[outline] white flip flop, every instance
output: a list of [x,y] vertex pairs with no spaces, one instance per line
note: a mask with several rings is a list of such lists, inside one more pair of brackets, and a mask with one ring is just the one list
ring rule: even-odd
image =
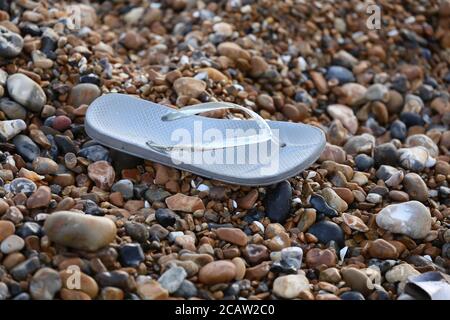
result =
[[[266,121],[250,109],[226,102],[211,102],[175,109],[123,94],[107,94],[98,98],[89,106],[85,119],[85,131],[91,138],[106,146],[135,156],[194,173],[201,176],[234,184],[253,186],[273,184],[298,174],[316,161],[325,147],[325,136],[322,130],[313,126],[296,123],[276,121]],[[253,120],[228,119],[216,119],[196,115],[196,114],[219,109],[237,109],[249,115]]]

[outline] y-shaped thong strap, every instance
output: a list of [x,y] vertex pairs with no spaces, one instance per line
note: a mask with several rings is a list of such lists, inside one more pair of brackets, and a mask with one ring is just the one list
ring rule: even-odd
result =
[[249,115],[257,124],[260,129],[257,134],[244,136],[239,136],[219,141],[214,141],[198,145],[181,145],[179,144],[171,146],[157,144],[150,140],[145,143],[150,147],[166,151],[171,151],[175,149],[189,149],[193,151],[197,151],[219,149],[242,146],[270,141],[270,140],[278,144],[280,143],[276,138],[267,122],[259,115],[253,111],[249,109],[236,104],[225,102],[209,102],[195,105],[188,106],[167,114],[162,117],[161,121],[171,121],[205,112],[224,109],[238,109]]

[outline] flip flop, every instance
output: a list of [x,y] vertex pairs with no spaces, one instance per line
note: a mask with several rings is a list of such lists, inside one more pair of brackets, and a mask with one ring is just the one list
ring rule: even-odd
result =
[[[190,172],[208,178],[234,184],[253,186],[274,184],[293,176],[307,168],[317,160],[325,146],[325,135],[321,129],[309,125],[277,121],[266,121],[250,109],[234,104],[222,102],[211,102],[175,109],[123,94],[106,94],[93,101],[89,107],[85,119],[85,131],[91,138],[104,145],[132,155]],[[201,113],[220,109],[237,109],[250,116],[254,120],[228,119],[217,119],[196,115]]]

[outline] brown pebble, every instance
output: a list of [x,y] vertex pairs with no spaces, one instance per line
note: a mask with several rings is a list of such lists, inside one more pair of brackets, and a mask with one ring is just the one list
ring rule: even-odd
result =
[[222,260],[220,261],[216,261],[209,263],[200,269],[199,274],[199,280],[200,282],[208,285],[220,283],[227,283],[236,277],[236,268],[234,264],[229,261]]

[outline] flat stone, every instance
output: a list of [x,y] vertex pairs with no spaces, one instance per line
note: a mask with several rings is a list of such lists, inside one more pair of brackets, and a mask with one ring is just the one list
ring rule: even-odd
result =
[[432,166],[433,162],[430,162],[429,157],[428,151],[424,147],[418,146],[419,147],[402,148],[398,150],[399,156],[399,161],[402,166],[406,169],[413,170],[418,172],[423,170],[427,167]]
[[186,77],[182,77],[175,80],[175,81],[173,85],[174,89],[176,92],[178,96],[186,96],[194,98],[196,98],[205,91],[206,87],[206,83],[200,80],[194,78]]
[[175,211],[194,212],[198,210],[204,210],[205,208],[203,201],[199,198],[195,196],[189,196],[179,193],[176,194],[165,199],[166,205],[167,203],[168,208]]
[[122,195],[124,199],[128,200],[132,198],[133,196],[133,183],[128,179],[123,179],[118,181],[112,185],[111,190],[113,192],[120,192]]
[[29,289],[31,296],[34,300],[52,300],[62,287],[62,283],[60,275],[58,272],[50,268],[42,268],[35,273],[31,279]]
[[410,147],[421,146],[427,149],[428,153],[433,157],[437,157],[439,155],[439,151],[438,147],[434,141],[429,137],[427,135],[421,134],[410,135],[406,140],[406,145],[407,143]]
[[58,170],[58,165],[56,162],[49,158],[41,157],[36,157],[32,163],[33,172],[34,171],[39,174],[45,175],[52,174],[56,174]]
[[234,264],[230,261],[220,260],[222,261],[217,261],[211,262],[202,267],[199,272],[198,278],[200,282],[209,285],[220,283],[227,283],[234,279],[236,275],[236,268]]
[[376,216],[376,223],[382,228],[394,233],[398,233],[407,235],[415,239],[421,239],[427,236],[431,229],[431,216],[428,208],[418,201],[410,201],[397,204],[392,204],[382,209]]
[[408,194],[410,199],[419,201],[423,202],[427,202],[428,198],[428,188],[426,184],[422,178],[416,173],[411,172],[406,174],[403,180],[404,189]]
[[316,223],[309,228],[307,232],[316,236],[320,243],[327,244],[331,241],[335,241],[339,246],[344,247],[344,234],[341,228],[335,222],[329,221],[324,220]]
[[14,234],[15,232],[15,227],[13,223],[9,221],[4,221],[0,220],[0,243],[5,239]]
[[3,98],[1,99],[0,100],[0,111],[1,111],[10,119],[18,119],[25,120],[27,115],[27,110],[19,104],[7,98]]
[[150,280],[142,283],[138,282],[137,285],[137,293],[141,299],[146,300],[163,300],[168,298],[169,294],[167,290],[162,287],[160,283],[154,280]]
[[330,188],[323,188],[321,192],[326,201],[332,208],[341,213],[342,212],[346,211],[348,208],[348,206],[346,202],[338,196],[334,190]]
[[144,261],[145,257],[142,249],[140,245],[135,243],[129,243],[131,244],[126,244],[122,245],[119,249],[119,253],[121,264],[127,267],[138,267],[140,263]]
[[327,107],[327,112],[331,115],[333,119],[336,119],[342,122],[343,125],[348,129],[351,134],[355,134],[358,128],[358,120],[354,114],[352,109],[344,105],[336,104],[332,104]]
[[366,296],[370,294],[374,290],[374,286],[367,275],[362,271],[358,269],[350,267],[351,268],[343,268],[341,271],[344,281],[354,290]]
[[33,209],[47,207],[49,204],[51,200],[51,191],[49,187],[45,186],[40,186],[27,200],[26,204],[28,209]]
[[47,100],[46,96],[44,92],[40,86],[26,75],[19,73],[8,76],[7,85],[8,91],[11,98],[25,107],[29,110],[37,113],[41,111],[43,107]]
[[309,268],[316,268],[322,265],[326,265],[328,267],[333,267],[335,266],[337,262],[337,258],[334,252],[328,249],[326,249],[322,250],[318,248],[314,248],[310,250],[309,250],[306,255],[306,263]]
[[24,240],[20,237],[14,234],[9,236],[2,241],[1,242],[0,247],[0,251],[4,254],[6,255],[11,253],[20,251],[24,248],[25,244]]
[[0,121],[0,142],[6,142],[8,141],[17,135],[21,132],[27,128],[26,124],[23,120],[19,119],[15,120]]
[[370,257],[382,259],[397,259],[399,255],[399,254],[395,246],[383,239],[377,239],[375,240],[370,242],[368,246],[368,252],[370,256]]
[[215,232],[218,238],[221,240],[229,242],[235,244],[239,246],[243,246],[247,245],[248,241],[247,236],[243,231],[237,228],[220,228],[215,231]]
[[291,205],[292,191],[291,184],[287,181],[283,181],[274,186],[273,188],[268,191],[264,200],[264,204],[267,217],[273,222],[284,223],[287,218],[288,218]]
[[88,172],[89,178],[95,182],[96,186],[104,190],[110,189],[113,184],[115,177],[115,172],[112,166],[107,162],[102,160],[92,163],[88,167]]
[[348,139],[348,140],[344,146],[344,150],[348,153],[352,155],[356,155],[360,153],[364,153],[368,154],[372,151],[375,144],[375,137],[369,134],[365,133],[363,134],[358,136],[354,136]]
[[0,26],[0,56],[4,58],[9,58],[7,59],[13,58],[19,55],[22,51],[24,45],[24,41],[20,34],[13,32],[4,26]]
[[82,83],[76,85],[71,89],[68,100],[69,104],[75,107],[78,107],[82,105],[88,105],[98,97],[101,95],[101,90],[97,85],[89,83]]
[[390,283],[404,282],[411,276],[415,276],[420,274],[420,272],[416,270],[413,266],[407,263],[403,263],[393,267],[393,268],[386,272],[385,276],[386,280]]
[[362,232],[366,232],[370,230],[369,229],[365,223],[358,217],[357,216],[346,213],[344,213],[343,212],[342,217],[344,221],[351,229]]
[[158,281],[163,288],[164,288],[171,294],[177,291],[187,276],[187,274],[185,270],[181,267],[173,267],[165,271],[158,280]]
[[309,285],[309,281],[304,275],[298,274],[296,275],[289,275],[283,276],[276,278],[273,284],[273,293],[277,296],[284,299],[293,299],[297,297],[303,291],[310,291]]
[[38,146],[27,136],[20,134],[16,136],[15,136],[12,142],[15,145],[17,153],[24,158],[25,162],[26,161],[32,162],[35,159],[40,155],[40,150]]
[[82,250],[95,251],[107,245],[113,241],[116,235],[116,227],[113,221],[104,217],[99,217],[68,211],[59,211],[51,214],[44,223],[44,231],[51,241],[69,247]]

